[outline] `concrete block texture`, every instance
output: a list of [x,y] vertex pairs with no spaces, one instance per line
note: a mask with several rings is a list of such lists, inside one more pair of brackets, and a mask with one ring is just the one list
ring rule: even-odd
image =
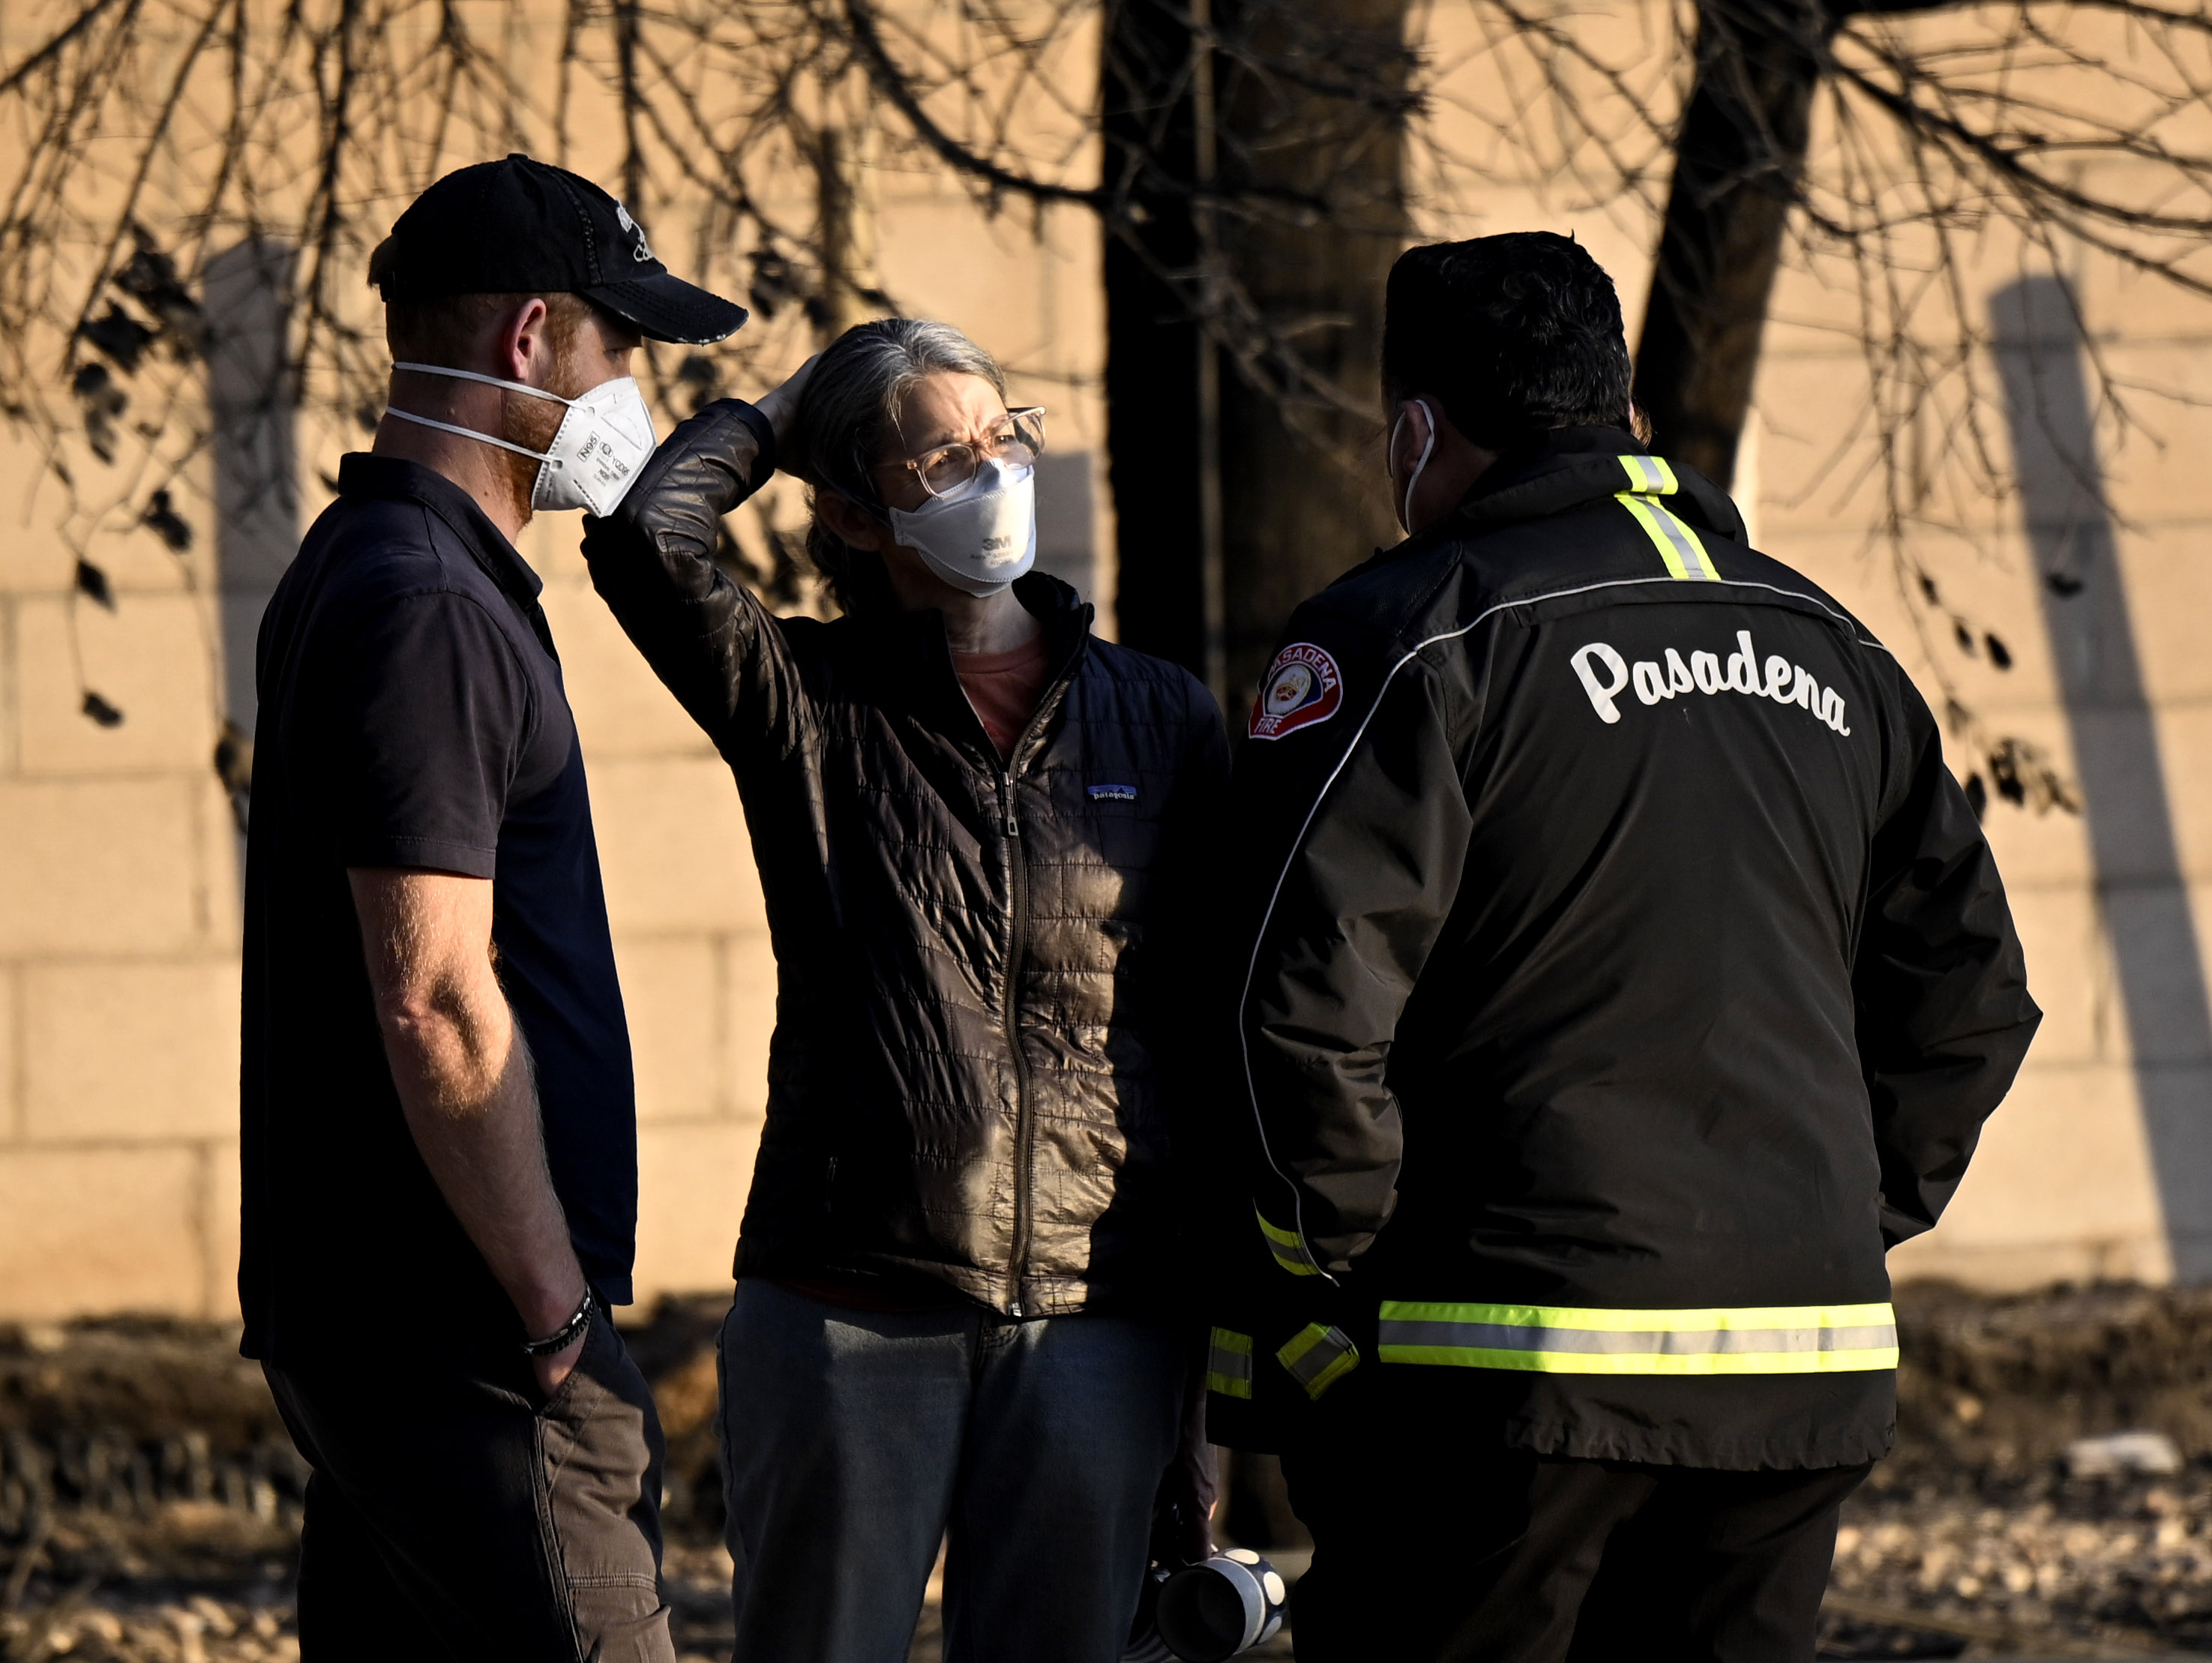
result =
[[0,956],[176,952],[204,939],[210,923],[202,878],[203,835],[193,784],[173,778],[0,783]]
[[2124,1007],[2107,920],[2090,891],[2077,885],[2012,888],[2008,895],[2026,956],[2030,992],[2045,1013],[2031,1053],[2035,1065],[2044,1066],[2128,1063],[2131,1054],[2128,1013]]
[[21,1137],[21,1017],[20,979],[13,967],[0,964],[0,1144],[12,1143]]
[[594,778],[604,759],[667,755],[708,759],[714,754],[702,732],[658,679],[588,584],[550,584],[540,598],[561,655],[563,677]]
[[[155,770],[207,771],[218,734],[214,613],[199,598],[188,595],[123,596],[115,611],[60,597],[27,597],[18,604],[16,626],[21,769],[27,774],[111,774]],[[104,728],[83,714],[83,695],[89,688],[124,714],[120,725]]]
[[726,765],[712,757],[592,760],[590,788],[612,928],[619,934],[647,935],[765,928],[765,917],[757,877],[735,785]]
[[641,1123],[704,1119],[720,1113],[723,1099],[719,1059],[722,1014],[716,944],[706,937],[668,939],[617,938],[616,948],[635,1071],[638,1114]]
[[2008,1099],[1989,1121],[1965,1180],[1936,1231],[1892,1255],[1897,1275],[1969,1274],[2005,1281],[2007,1257],[2018,1262],[2027,1285],[2045,1274],[2036,1268],[2080,1256],[2118,1255],[2135,1268],[2128,1273],[2166,1275],[2166,1217],[2133,1070],[2120,1063],[2045,1066],[2032,1059]]
[[764,932],[739,933],[722,941],[725,1037],[727,1078],[726,1100],[731,1113],[757,1122],[765,1114],[769,1053],[775,1023],[777,974],[770,938]]
[[177,1142],[152,1147],[0,1150],[0,1314],[13,1320],[52,1320],[93,1312],[139,1311],[198,1315],[205,1311],[207,1284],[203,1226],[204,1167],[199,1149]]
[[759,1136],[757,1121],[651,1126],[641,1129],[640,1144],[640,1214],[635,1287],[641,1307],[662,1294],[722,1290],[730,1285],[732,1257]]
[[217,1321],[237,1321],[241,1318],[237,1284],[242,1184],[238,1146],[234,1141],[201,1145],[201,1204],[204,1316]]
[[24,1134],[33,1143],[106,1141],[151,1142],[181,1138],[233,1138],[237,1134],[240,997],[237,961],[213,958],[175,963],[105,962],[27,966],[22,970]]

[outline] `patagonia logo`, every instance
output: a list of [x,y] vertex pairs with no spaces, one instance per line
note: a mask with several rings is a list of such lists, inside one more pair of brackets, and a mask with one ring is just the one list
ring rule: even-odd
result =
[[1252,710],[1248,731],[1250,738],[1273,740],[1330,718],[1342,701],[1341,677],[1332,656],[1322,647],[1310,643],[1297,643],[1284,647],[1270,666]]
[[1737,649],[1724,662],[1712,652],[1693,651],[1686,662],[1678,649],[1668,647],[1662,663],[1642,659],[1631,666],[1611,645],[1594,641],[1577,649],[1569,661],[1601,722],[1611,725],[1621,720],[1617,698],[1632,686],[1638,701],[1648,707],[1692,691],[1708,695],[1732,692],[1801,707],[1842,737],[1850,737],[1844,700],[1834,688],[1821,688],[1811,673],[1779,654],[1768,656],[1762,664],[1747,630],[1736,634]]
[[1133,802],[1138,799],[1138,791],[1134,786],[1117,783],[1092,784],[1087,787],[1088,795],[1094,800]]

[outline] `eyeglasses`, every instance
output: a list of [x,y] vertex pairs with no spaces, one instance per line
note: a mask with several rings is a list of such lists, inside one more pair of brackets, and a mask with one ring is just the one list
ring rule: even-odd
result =
[[886,468],[896,466],[914,475],[932,497],[948,495],[971,483],[986,458],[1015,467],[1032,466],[1044,448],[1046,410],[1041,406],[1009,410],[990,437],[980,445],[962,441],[939,446],[901,463],[882,464]]

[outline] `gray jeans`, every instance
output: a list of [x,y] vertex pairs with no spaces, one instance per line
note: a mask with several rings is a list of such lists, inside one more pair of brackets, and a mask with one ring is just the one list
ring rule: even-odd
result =
[[1146,1560],[1152,1502],[1176,1444],[1187,1353],[1170,1326],[1094,1315],[1010,1321],[976,1308],[887,1314],[844,1310],[751,1278],[740,1283],[721,1338],[721,1435],[737,1636],[732,1663],[903,1663],[940,1540],[949,1539],[945,1586],[945,1660],[958,1663],[1115,1663],[1126,1645]]

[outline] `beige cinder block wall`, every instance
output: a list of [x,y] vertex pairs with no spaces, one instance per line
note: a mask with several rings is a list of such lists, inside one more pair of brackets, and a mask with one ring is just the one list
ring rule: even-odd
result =
[[[1873,532],[1877,501],[1845,439],[1861,383],[1854,343],[1825,326],[1849,315],[1849,293],[1818,270],[1784,282],[1740,492],[1764,545],[1838,593],[1893,646],[1939,708],[1947,679],[1993,728],[2034,739],[2112,803],[2103,822],[1992,805],[1989,823],[2015,897],[2047,1027],[1944,1228],[1898,1256],[1898,1270],[2008,1287],[2061,1277],[2210,1275],[2212,1153],[2190,1142],[2212,1113],[2202,992],[2184,991],[2212,882],[2212,791],[2203,767],[2212,737],[2212,659],[2195,640],[2212,581],[2199,552],[2212,507],[2203,466],[2212,413],[2167,403],[2123,446],[2100,428],[2087,448],[2113,509],[2101,534],[2064,495],[1993,508],[1953,536],[1914,543],[1948,601],[2009,644],[2015,667],[1948,658],[1948,624],[1923,636]],[[218,709],[238,707],[237,620],[226,628],[212,535],[179,558],[143,529],[103,536],[94,551],[115,587],[113,612],[79,598],[27,446],[0,442],[0,482],[17,515],[0,540],[0,1320],[133,1309],[225,1317],[234,1312],[237,869],[232,811],[209,766]],[[739,809],[726,773],[632,652],[587,587],[568,518],[532,527],[524,549],[542,575],[589,763],[616,943],[636,1049],[642,1153],[640,1292],[722,1286],[759,1126],[774,977]],[[1110,600],[1099,379],[1104,349],[1096,227],[1075,210],[991,220],[944,175],[892,157],[872,174],[881,282],[907,311],[959,323],[1006,360],[1019,398],[1052,407],[1055,474],[1046,482],[1047,561]],[[1434,196],[1426,231],[1452,236],[1535,225],[1576,230],[1617,276],[1635,330],[1652,238],[1649,221],[1518,182],[1494,158],[1490,169]],[[2081,259],[2073,275],[2107,355],[2142,379],[2212,393],[2212,308]],[[2018,258],[1991,240],[1973,276],[1984,303],[2021,279]],[[2107,577],[2086,611],[2045,599],[2044,571]],[[78,664],[125,720],[103,729],[80,713]],[[757,323],[793,364],[812,343],[788,315]],[[301,458],[302,524],[324,501],[321,455]],[[2135,677],[2066,670],[2068,652],[2109,670],[2122,631]],[[1480,136],[1446,110],[1443,141],[1463,155],[1482,155]],[[259,579],[234,586],[229,610],[251,614]],[[2128,839],[2163,804],[2166,837]]]

